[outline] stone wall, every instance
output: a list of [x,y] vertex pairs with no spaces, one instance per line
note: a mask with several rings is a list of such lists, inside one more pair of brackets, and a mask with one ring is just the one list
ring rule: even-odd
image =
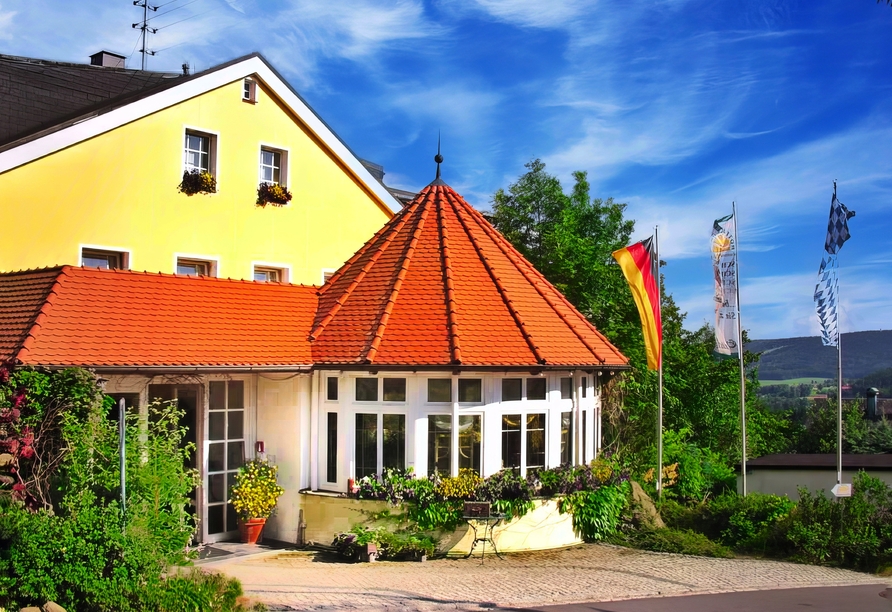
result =
[[[581,543],[582,539],[573,531],[572,515],[559,513],[556,500],[535,500],[533,510],[522,517],[497,526],[493,530],[493,539],[499,552],[517,552],[561,548]],[[384,501],[361,500],[314,492],[301,493],[306,525],[306,540],[330,545],[335,533],[346,531],[354,524],[366,520],[369,513],[377,512],[391,507]],[[440,549],[451,556],[466,555],[470,549],[474,538],[472,529],[466,524],[462,524],[453,532],[441,534]],[[474,554],[481,554],[482,544],[478,544]],[[483,537],[483,526],[477,528],[479,536]]]

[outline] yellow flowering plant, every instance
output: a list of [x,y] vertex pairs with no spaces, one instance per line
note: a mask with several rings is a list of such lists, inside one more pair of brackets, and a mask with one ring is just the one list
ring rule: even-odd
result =
[[230,489],[230,500],[239,517],[243,520],[255,518],[269,518],[274,512],[278,497],[284,493],[284,489],[277,484],[277,466],[271,465],[267,459],[253,459],[240,468],[235,477],[235,483]]
[[292,195],[286,187],[276,183],[263,182],[258,186],[256,205],[260,207],[264,207],[268,204],[275,206],[283,206],[292,200]]
[[182,181],[178,187],[178,192],[191,196],[200,193],[208,194],[216,192],[216,180],[214,176],[207,171],[197,170],[186,170],[183,174]]

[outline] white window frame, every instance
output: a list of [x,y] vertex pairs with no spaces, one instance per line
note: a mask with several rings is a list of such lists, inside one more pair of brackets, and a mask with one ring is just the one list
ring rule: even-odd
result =
[[[399,375],[395,376],[382,375],[379,373],[373,376],[354,376],[350,377],[352,394],[351,401],[355,406],[362,407],[357,409],[361,413],[366,406],[381,406],[382,408],[394,406],[404,408],[409,404],[409,381],[408,377]],[[403,401],[395,400],[384,400],[384,392],[383,388],[385,379],[401,379],[405,381],[406,387],[406,397]],[[377,400],[360,400],[356,399],[356,379],[374,378],[377,379]]]
[[[462,402],[460,405],[463,409],[459,411],[453,425],[456,432],[455,438],[456,442],[455,452],[459,471],[462,469],[460,464],[461,460],[459,439],[460,437],[460,427],[461,417],[469,416],[472,417],[476,416],[480,418],[480,468],[478,473],[482,475],[485,469],[485,463],[484,459],[486,450],[486,438],[485,431],[486,416],[483,408],[485,403],[466,403]],[[464,410],[465,405],[470,409]]]
[[219,278],[221,273],[220,264],[220,258],[197,254],[179,253],[175,253],[173,261],[173,274],[180,276],[192,276],[190,275],[181,275],[177,273],[178,266],[181,260],[188,262],[205,263],[209,264],[209,277],[215,277]]
[[[452,378],[448,376],[442,376],[432,375],[419,379],[423,381],[423,386],[419,391],[423,396],[422,405],[430,407],[435,411],[429,414],[440,414],[435,410],[440,409],[446,406],[450,406],[457,401],[457,383],[453,382]],[[435,402],[429,401],[429,381],[434,379],[443,380],[449,380],[453,383],[450,388],[451,398],[447,401]]]
[[[505,408],[499,412],[499,430],[500,438],[504,431],[503,426],[503,416],[508,415],[520,414],[520,432],[521,436],[520,455],[520,475],[525,478],[529,470],[526,461],[527,455],[527,417],[532,414],[544,414],[545,432],[544,438],[545,444],[544,453],[545,459],[544,468],[548,468],[551,463],[549,452],[551,448],[551,442],[550,438],[552,427],[549,417],[552,411],[557,409],[560,414],[560,409],[553,406],[547,406],[543,400],[532,400],[538,402],[542,402],[542,407],[538,409],[531,405],[521,407],[520,402],[515,402],[516,409]],[[500,446],[499,451],[499,465],[502,460]],[[501,468],[505,469],[515,469],[513,468]]]
[[[457,423],[453,413],[443,410],[444,403],[434,403],[429,406],[439,406],[440,410],[423,411],[422,415],[428,425],[424,443],[425,453],[423,466],[426,474],[430,476],[429,466],[430,460],[430,429],[429,425],[431,416],[438,416],[449,417],[451,426],[450,437],[450,465],[449,476],[458,476],[452,472],[457,462]],[[481,456],[481,472],[483,468],[482,454]],[[416,456],[416,466],[419,460]],[[483,425],[481,423],[481,433],[483,429]],[[426,383],[424,392],[426,393]]]
[[[280,275],[279,283],[291,283],[291,266],[286,264],[261,261],[251,261],[251,274],[250,278],[253,280],[255,271],[262,270],[268,271],[273,270],[279,271]],[[266,282],[264,281],[255,281],[258,282]]]
[[215,193],[220,193],[220,184],[218,168],[218,161],[220,153],[220,143],[219,132],[195,126],[188,125],[184,125],[182,133],[180,150],[181,158],[181,175],[190,169],[186,163],[186,158],[185,139],[187,134],[209,137],[209,167],[208,172],[217,180]]
[[[398,415],[404,417],[404,469],[409,466],[409,433],[410,419],[408,410],[403,403],[385,403],[380,402],[359,402],[350,413],[351,417],[349,426],[351,435],[350,452],[352,471],[349,477],[356,478],[356,472],[355,468],[357,460],[356,451],[356,416],[359,414],[376,415],[376,474],[381,474],[383,470],[384,450],[383,419],[385,415]],[[326,412],[333,412],[331,409]],[[395,405],[398,409],[394,410]]]
[[[280,154],[280,179],[278,184],[287,189],[290,185],[290,152],[289,148],[279,145],[265,142],[260,142],[258,150],[258,184],[271,181],[265,181],[263,177],[263,173],[262,154],[264,150]],[[285,206],[291,205],[289,201]]]
[[258,84],[255,78],[247,77],[243,80],[242,87],[242,100],[247,103],[256,104],[258,103]]
[[120,257],[121,267],[117,269],[127,270],[131,269],[132,263],[132,253],[130,249],[89,244],[79,244],[79,251],[78,260],[80,266],[84,266],[84,251],[92,251],[118,255]]
[[[344,390],[342,385],[343,377],[329,371],[330,372],[323,372],[321,376],[323,380],[323,390],[321,396],[323,402],[327,403],[331,406],[340,405],[343,398],[343,394]],[[328,399],[328,390],[327,386],[329,377],[337,379],[337,392],[338,398],[333,400]]]
[[[486,381],[484,376],[475,376],[470,375],[466,376],[458,376],[455,389],[456,396],[455,400],[462,408],[469,407],[481,407],[486,405]],[[481,385],[481,397],[480,401],[474,402],[465,402],[460,400],[459,389],[460,380],[479,380]],[[438,405],[441,403],[436,403],[432,405]]]
[[[328,404],[325,409],[320,411],[322,422],[320,428],[323,433],[319,445],[321,452],[320,460],[319,464],[321,473],[319,480],[323,483],[337,487],[341,481],[342,468],[344,459],[341,447],[341,441],[345,438],[343,412],[341,411],[337,401],[333,400],[326,400]],[[336,479],[333,481],[328,480],[328,464],[327,466],[329,446],[328,415],[330,413],[336,414],[336,420],[337,428],[335,444],[335,448],[337,459],[335,473]]]
[[[545,403],[549,402],[550,394],[550,387],[547,376],[525,375],[521,374],[519,375],[509,375],[497,378],[498,399],[498,403],[503,404],[517,405],[528,402],[540,402]],[[502,381],[506,379],[519,379],[522,381],[521,396],[521,400],[503,400],[502,395]],[[532,378],[545,380],[545,397],[540,399],[528,399],[528,389],[527,380]]]

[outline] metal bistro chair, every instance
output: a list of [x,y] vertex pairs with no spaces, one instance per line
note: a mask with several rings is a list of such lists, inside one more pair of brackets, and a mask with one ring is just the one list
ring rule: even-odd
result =
[[[503,520],[504,515],[491,513],[491,502],[465,502],[463,508],[463,518],[469,525],[473,531],[474,537],[471,548],[465,558],[469,558],[473,553],[478,543],[482,542],[483,546],[481,560],[481,565],[484,561],[487,541],[491,546],[493,551],[501,561],[502,558],[493,540],[493,529]],[[482,527],[482,537],[479,531]]]

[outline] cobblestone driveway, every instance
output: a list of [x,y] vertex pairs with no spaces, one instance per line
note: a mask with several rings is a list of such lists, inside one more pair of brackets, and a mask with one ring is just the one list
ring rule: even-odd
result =
[[751,559],[717,559],[647,552],[604,545],[584,545],[564,550],[508,555],[502,561],[489,556],[482,565],[479,559],[443,559],[424,562],[380,562],[369,564],[341,564],[326,554],[292,552],[214,563],[213,568],[239,578],[248,594],[268,604],[274,610],[387,609],[391,610],[482,609],[495,607],[525,607],[585,601],[599,601],[692,593],[707,593],[805,586],[820,586],[884,582],[875,576],[839,569]]

